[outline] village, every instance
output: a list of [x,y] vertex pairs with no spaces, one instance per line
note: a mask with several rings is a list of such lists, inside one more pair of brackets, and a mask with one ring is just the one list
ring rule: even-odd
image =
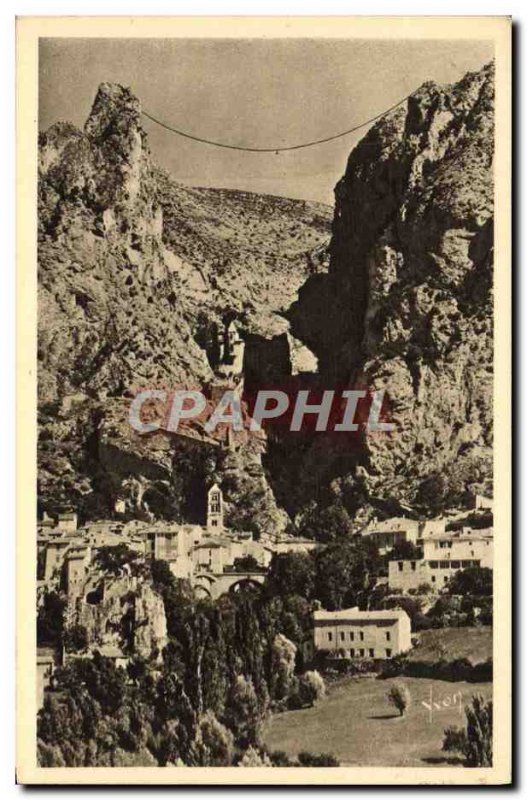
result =
[[[75,511],[59,514],[56,519],[46,514],[38,526],[38,590],[41,598],[46,591],[63,591],[67,598],[66,619],[82,619],[83,611],[111,596],[117,581],[121,592],[123,579],[131,587],[137,587],[137,577],[132,577],[126,564],[117,577],[102,580],[96,565],[99,551],[124,545],[145,563],[157,560],[165,561],[174,577],[188,582],[197,597],[215,601],[226,593],[262,586],[274,555],[290,553],[308,553],[323,545],[314,540],[270,533],[256,540],[252,532],[229,530],[224,523],[224,500],[221,488],[215,483],[208,488],[206,518],[203,525],[158,521],[153,522],[108,520],[79,524]],[[403,596],[421,593],[436,597],[458,571],[474,567],[493,568],[493,529],[463,526],[447,531],[447,518],[421,521],[407,517],[396,517],[380,521],[374,519],[355,536],[360,540],[371,543],[383,557],[409,546],[414,557],[388,560],[388,575],[379,578],[377,584]],[[324,651],[338,658],[379,660],[390,659],[412,648],[412,634],[409,616],[402,607],[385,610],[360,610],[356,607],[331,611],[316,607],[312,614],[312,640],[305,643],[305,653],[311,657],[318,651]],[[44,692],[58,663],[72,656],[65,653],[58,654],[41,647],[38,654],[39,703],[43,701]],[[118,647],[105,643],[104,633],[96,649],[119,665],[125,666],[129,657]],[[475,495],[473,512],[475,520],[492,509],[492,501]],[[160,641],[165,642],[166,635],[161,632]]]

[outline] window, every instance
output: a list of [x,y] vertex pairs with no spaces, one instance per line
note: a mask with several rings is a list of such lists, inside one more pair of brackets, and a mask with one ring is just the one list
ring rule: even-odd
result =
[[328,632],[327,637],[328,635],[328,641],[330,641],[331,642],[333,638],[332,633],[333,632]]
[[451,567],[454,569],[459,569],[460,567],[460,561],[452,561],[451,563]]
[[356,649],[352,648],[350,650],[350,658],[354,658],[355,656],[355,650]]
[[359,652],[360,657],[364,657],[365,653],[365,650],[364,649],[360,649]]
[[369,648],[369,656],[370,658],[374,658],[374,648]]
[[438,561],[430,561],[429,564],[431,569],[437,569],[438,567]]
[[470,560],[462,560],[461,564],[463,568],[469,567],[471,564]]
[[364,641],[364,633],[362,630],[359,634],[359,639],[362,641]]
[[416,569],[416,562],[414,561],[411,562],[411,567],[412,571],[415,571]]
[[436,576],[431,576],[431,582],[434,583],[436,582]]
[[215,519],[211,520],[211,525],[214,527],[216,527],[218,523],[219,522]]
[[451,563],[447,560],[440,562],[440,568],[442,569],[449,568],[450,564]]
[[350,641],[354,641],[354,632],[350,632],[349,635],[349,637]]
[[386,634],[386,640],[389,641],[391,640],[391,632],[387,631]]
[[345,634],[344,632],[340,632],[340,639],[343,643],[345,640]]
[[403,572],[404,562],[399,561],[401,562],[398,562],[398,569],[401,573],[402,570]]
[[386,657],[389,658],[390,658],[392,654],[392,650],[389,648],[387,648],[386,651]]
[[443,578],[444,583],[446,584],[448,581],[448,577],[446,574]]

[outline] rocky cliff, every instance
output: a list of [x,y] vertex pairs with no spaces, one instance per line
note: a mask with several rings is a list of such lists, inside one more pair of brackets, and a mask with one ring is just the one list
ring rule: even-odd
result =
[[[318,204],[239,192],[182,187],[155,165],[150,155],[139,102],[129,90],[117,85],[101,84],[83,131],[67,123],[57,123],[39,137],[39,333],[38,337],[39,421],[39,503],[50,511],[73,504],[87,518],[111,515],[117,501],[131,514],[146,512],[156,516],[185,517],[184,491],[193,480],[196,486],[215,471],[221,480],[222,470],[214,448],[177,447],[158,441],[140,442],[126,424],[127,402],[136,388],[199,386],[212,380],[211,354],[224,321],[236,318],[243,334],[265,341],[280,336],[296,348],[283,315],[310,271],[323,268],[321,252],[329,239],[330,209]],[[284,515],[279,511],[267,486],[254,513],[283,525]],[[237,522],[237,505],[234,499],[230,509],[233,523]],[[260,460],[256,444],[246,458]]]
[[88,596],[88,600],[78,601],[69,618],[69,625],[80,625],[85,628],[89,650],[113,648],[128,655],[133,654],[148,658],[154,653],[160,653],[167,643],[167,626],[163,600],[152,588],[149,583],[143,580],[125,578],[103,579],[99,577],[98,590],[93,590]]
[[[219,480],[225,490],[229,524],[259,531],[286,526],[285,508],[301,527],[317,506],[339,505],[338,519],[377,507],[397,511],[403,505],[432,513],[450,505],[463,505],[469,491],[492,492],[493,66],[489,65],[452,86],[425,85],[376,124],[351,153],[344,176],[338,183],[328,265],[329,211],[316,204],[239,192],[181,187],[153,163],[141,121],[139,100],[120,86],[102,84],[83,132],[61,122],[41,135],[39,191],[39,500],[50,511],[71,503],[89,518],[112,515],[116,502],[130,514],[199,520],[204,480]],[[235,317],[245,342],[245,371],[248,384],[277,383],[294,372],[314,374],[321,387],[358,383],[386,389],[396,433],[361,437],[348,452],[323,439],[287,436],[266,442],[252,441],[234,453],[206,443],[138,439],[126,424],[125,409],[135,386],[197,386],[213,380],[214,354],[221,326]]]
[[[309,277],[290,313],[294,335],[308,345],[318,358],[321,377],[327,383],[366,383],[369,387],[386,389],[396,433],[364,437],[360,451],[344,469],[328,456],[323,461],[322,483],[359,480],[371,501],[390,499],[431,510],[463,502],[469,489],[492,493],[492,347],[494,84],[493,64],[449,87],[426,83],[404,103],[375,124],[350,155],[345,174],[337,185],[329,273]],[[308,462],[316,470],[320,459],[318,443]]]

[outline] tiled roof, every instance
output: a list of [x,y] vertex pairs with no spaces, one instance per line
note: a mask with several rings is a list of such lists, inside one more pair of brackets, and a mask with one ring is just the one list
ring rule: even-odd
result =
[[316,610],[313,613],[313,618],[315,622],[320,621],[332,621],[336,622],[351,621],[382,621],[408,618],[407,612],[402,609],[393,609],[370,611],[361,611],[356,608],[349,608],[336,611]]

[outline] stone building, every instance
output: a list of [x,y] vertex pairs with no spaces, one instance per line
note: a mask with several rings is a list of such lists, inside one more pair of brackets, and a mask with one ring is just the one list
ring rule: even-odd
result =
[[193,548],[200,544],[204,533],[203,527],[198,525],[184,525],[165,523],[156,529],[150,529],[144,534],[145,544],[145,557],[167,561],[173,574],[178,578],[190,580],[192,576],[194,567],[191,555]]
[[376,545],[381,555],[384,555],[392,549],[396,544],[400,544],[404,542],[411,542],[416,544],[420,534],[420,525],[419,521],[403,517],[395,517],[383,521],[373,520],[361,533],[362,537],[371,541]]
[[78,525],[78,520],[77,513],[72,511],[67,511],[69,512],[62,513],[58,515],[58,519],[56,527],[65,533],[76,533]]
[[423,554],[424,560],[433,561],[439,559],[452,561],[479,560],[477,566],[493,568],[493,529],[478,529],[464,528],[459,530],[434,534],[424,537],[422,541]]
[[58,654],[53,648],[45,647],[37,647],[37,710],[42,707],[44,700],[44,694],[46,690],[50,685],[54,671],[59,662]]
[[225,379],[237,382],[243,377],[243,368],[245,344],[234,321],[231,321],[224,326],[223,338],[220,344],[220,350],[219,363],[216,369],[217,375]]
[[67,594],[69,598],[81,594],[83,590],[91,560],[92,552],[89,546],[80,545],[70,546],[66,554],[66,561],[65,586]]
[[208,531],[213,531],[219,533],[223,531],[224,524],[223,517],[223,496],[219,487],[216,483],[208,490],[207,497],[207,515],[206,526]]
[[357,607],[335,611],[317,610],[313,611],[314,639],[314,650],[326,650],[337,656],[355,659],[386,659],[411,649],[411,627],[409,615],[403,609],[396,609],[372,611],[359,611]]
[[457,571],[471,567],[493,567],[493,533],[492,529],[478,530],[465,528],[461,530],[432,534],[422,538],[423,558],[418,560],[399,560],[389,562],[389,574],[388,581],[390,588],[406,591],[416,589],[424,584],[439,590],[445,586]]

